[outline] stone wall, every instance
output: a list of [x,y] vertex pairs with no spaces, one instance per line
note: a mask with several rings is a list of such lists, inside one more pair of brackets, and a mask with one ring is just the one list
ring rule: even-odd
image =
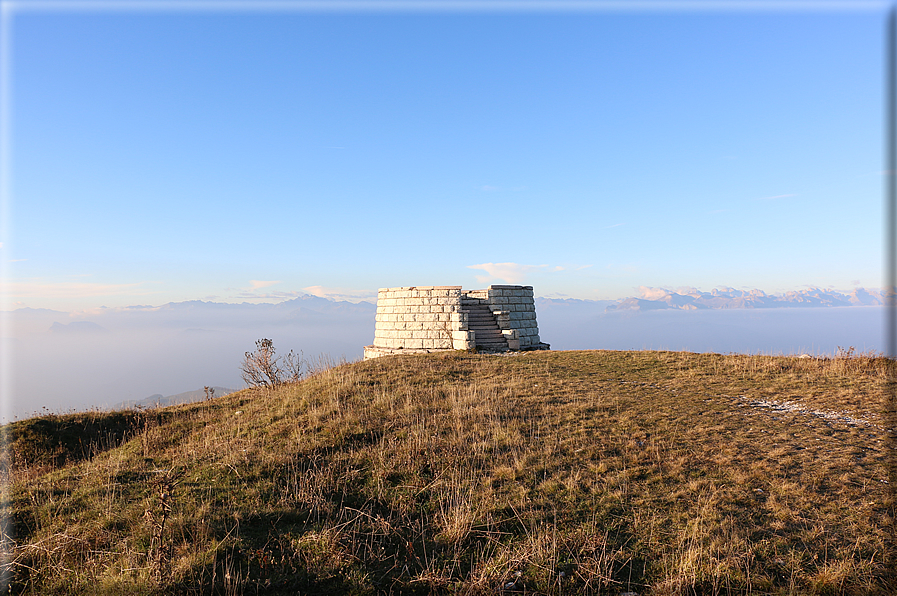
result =
[[365,348],[365,358],[375,357],[395,350],[416,351],[449,350],[469,350],[475,348],[473,338],[467,329],[467,315],[461,310],[461,286],[421,286],[379,289],[378,296],[374,344]]
[[506,339],[515,336],[519,341],[519,349],[530,349],[541,346],[536,318],[533,289],[529,286],[494,285],[482,290],[476,290],[464,292],[465,297],[469,299],[474,298],[487,305],[495,316],[499,326],[504,331],[516,331],[516,334],[505,333]]
[[464,309],[464,304],[477,303],[486,305],[495,318],[510,349],[547,349],[548,345],[540,343],[536,321],[532,286],[491,286],[485,290],[463,291],[461,286],[418,286],[379,289],[378,295],[374,344],[365,347],[365,359],[396,353],[417,353],[447,350],[472,350],[476,348],[476,332],[468,327],[468,314]]

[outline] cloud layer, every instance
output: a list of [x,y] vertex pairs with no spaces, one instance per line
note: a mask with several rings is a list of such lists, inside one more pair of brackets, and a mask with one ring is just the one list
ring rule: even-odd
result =
[[508,262],[506,263],[486,263],[467,266],[471,269],[477,269],[485,271],[488,275],[476,275],[477,282],[483,283],[487,283],[493,280],[503,281],[509,284],[521,284],[526,278],[528,272],[547,267],[546,265],[533,266]]

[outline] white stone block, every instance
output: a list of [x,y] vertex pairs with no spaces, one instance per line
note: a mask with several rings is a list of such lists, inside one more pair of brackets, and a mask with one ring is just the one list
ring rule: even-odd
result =
[[456,350],[466,350],[470,351],[475,349],[475,341],[453,340],[452,344],[452,348]]

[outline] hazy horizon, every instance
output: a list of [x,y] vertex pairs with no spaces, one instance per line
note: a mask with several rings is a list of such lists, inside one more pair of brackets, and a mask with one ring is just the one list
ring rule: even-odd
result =
[[[148,307],[98,309],[66,319],[60,311],[21,309],[8,313],[16,334],[3,338],[11,351],[13,377],[0,414],[5,421],[39,412],[45,407],[52,411],[81,410],[143,399],[154,394],[173,395],[210,386],[243,388],[239,367],[244,352],[252,350],[257,339],[271,338],[279,353],[302,351],[308,360],[324,356],[334,361],[361,359],[363,347],[373,342],[375,305],[367,302],[354,303],[310,296],[278,303],[233,304],[193,301]],[[586,349],[638,350],[653,349],[728,353],[833,355],[839,347],[877,353],[883,349],[884,306],[863,306],[747,308],[692,310],[673,309],[605,312],[605,308],[616,301],[595,301],[537,297],[536,304],[541,339],[555,350]]]

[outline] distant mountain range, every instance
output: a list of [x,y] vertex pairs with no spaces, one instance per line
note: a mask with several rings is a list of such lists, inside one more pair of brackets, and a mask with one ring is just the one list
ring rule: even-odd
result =
[[800,307],[875,306],[884,304],[885,299],[883,290],[858,288],[847,294],[833,290],[814,288],[771,295],[759,290],[738,290],[730,288],[715,289],[709,292],[704,292],[694,289],[673,291],[659,288],[643,288],[643,297],[629,297],[606,306],[605,311],[676,309],[681,310],[721,309],[742,309]]
[[[155,394],[140,400],[132,400],[121,402],[112,406],[113,410],[129,409],[134,408],[149,408],[190,403],[204,400],[206,397],[205,389],[199,389],[168,396],[164,396],[160,394]],[[214,397],[220,397],[234,392],[238,390],[215,386],[214,388]]]
[[[317,358],[356,360],[374,337],[376,306],[373,302],[352,303],[307,295],[279,303],[223,303],[195,301],[103,308],[74,313],[26,307],[8,311],[10,323],[2,328],[14,365],[10,393],[4,393],[9,415],[24,416],[44,406],[54,411],[94,407],[145,407],[204,399],[203,385],[216,383],[216,396],[243,385],[238,365],[259,338],[272,338],[281,356],[292,350],[313,362]],[[705,292],[689,288],[641,288],[637,296],[616,300],[589,300],[570,298],[535,298],[540,338],[556,349],[662,349],[748,353],[834,353],[838,346],[855,346],[861,350],[882,348],[884,291],[860,288],[847,292],[813,288],[771,295],[761,291],[723,288]],[[52,363],[52,374],[47,374],[48,363]],[[177,393],[191,387],[200,389]]]

